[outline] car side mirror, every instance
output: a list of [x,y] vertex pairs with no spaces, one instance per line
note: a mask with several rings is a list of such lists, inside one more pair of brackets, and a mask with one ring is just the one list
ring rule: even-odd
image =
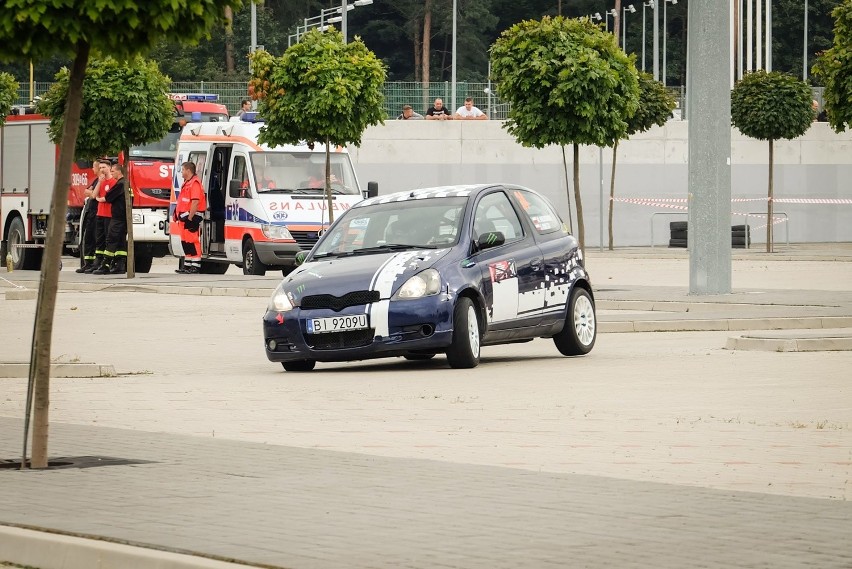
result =
[[230,180],[229,185],[229,196],[233,198],[247,197],[248,188],[243,187],[241,180]]
[[376,197],[378,194],[378,183],[374,181],[370,181],[372,182],[368,182],[366,194],[364,195],[364,199]]
[[505,237],[503,233],[499,231],[494,231],[481,234],[476,241],[476,247],[477,251],[481,251],[487,249],[499,246],[505,243]]

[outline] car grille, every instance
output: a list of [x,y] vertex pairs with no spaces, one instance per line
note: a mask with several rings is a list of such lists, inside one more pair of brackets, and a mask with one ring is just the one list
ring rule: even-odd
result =
[[339,311],[346,307],[362,305],[380,301],[380,293],[377,291],[366,290],[351,292],[339,297],[328,294],[314,295],[305,296],[300,303],[301,309],[330,309],[335,311]]
[[369,345],[373,341],[375,329],[363,329],[361,330],[315,334],[305,334],[306,343],[313,349],[320,350],[326,350],[361,347]]
[[300,247],[306,250],[309,250],[318,242],[319,236],[317,231],[295,231],[291,230],[290,232],[294,239]]
[[169,200],[171,193],[171,189],[163,188],[143,188],[139,191],[147,196],[162,200]]

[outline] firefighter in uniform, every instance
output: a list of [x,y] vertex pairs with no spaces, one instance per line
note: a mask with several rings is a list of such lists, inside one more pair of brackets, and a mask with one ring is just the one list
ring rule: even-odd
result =
[[114,182],[105,198],[107,202],[111,207],[111,217],[109,223],[106,241],[106,248],[104,252],[105,261],[101,268],[93,272],[93,274],[121,274],[126,272],[127,263],[127,233],[125,185],[126,181],[124,174],[124,165],[116,163],[111,165],[111,172]]
[[86,198],[80,228],[81,258],[83,262],[81,267],[76,270],[77,273],[92,272],[86,270],[91,267],[93,271],[96,260],[96,211],[98,203],[94,198],[97,194],[98,184],[103,178],[100,169],[100,160],[94,160],[92,167],[95,178],[85,191]]
[[184,162],[181,166],[181,173],[184,183],[180,192],[175,211],[175,220],[180,222],[180,229],[181,241],[184,253],[183,268],[175,270],[178,274],[199,274],[201,267],[201,257],[200,228],[202,218],[202,212],[206,211],[206,196],[202,185],[196,174],[196,165],[192,162]]
[[95,263],[83,272],[89,273],[93,273],[103,267],[105,260],[106,242],[107,234],[111,216],[111,206],[106,200],[105,195],[115,182],[112,178],[109,159],[100,160],[100,168],[103,178],[97,189],[95,197],[97,204],[97,208],[95,228]]

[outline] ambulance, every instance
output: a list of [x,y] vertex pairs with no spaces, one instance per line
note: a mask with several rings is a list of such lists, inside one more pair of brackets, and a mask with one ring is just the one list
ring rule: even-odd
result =
[[[328,201],[324,190],[326,155],[325,145],[316,144],[312,149],[307,144],[270,147],[257,142],[262,124],[252,112],[224,123],[192,122],[184,127],[178,144],[170,205],[170,250],[176,258],[184,255],[173,213],[182,187],[181,164],[192,161],[207,196],[207,207],[201,228],[202,273],[223,274],[231,264],[238,265],[246,275],[263,275],[270,269],[281,270],[285,276],[296,267],[299,253],[309,251],[329,225]],[[330,152],[331,184],[331,212],[335,218],[361,200],[377,194],[377,183],[369,182],[367,191],[361,190],[346,148],[335,148]]]

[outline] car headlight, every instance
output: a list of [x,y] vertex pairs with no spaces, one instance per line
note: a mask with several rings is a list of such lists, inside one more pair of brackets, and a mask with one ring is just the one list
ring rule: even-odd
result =
[[288,294],[279,286],[272,295],[268,308],[271,311],[280,312],[284,312],[292,310],[294,306]]
[[292,240],[293,238],[286,226],[280,225],[275,225],[265,224],[261,226],[263,234],[269,239],[286,240]]
[[397,299],[416,299],[440,293],[441,283],[440,275],[436,269],[428,269],[411,277],[400,287],[395,296]]

